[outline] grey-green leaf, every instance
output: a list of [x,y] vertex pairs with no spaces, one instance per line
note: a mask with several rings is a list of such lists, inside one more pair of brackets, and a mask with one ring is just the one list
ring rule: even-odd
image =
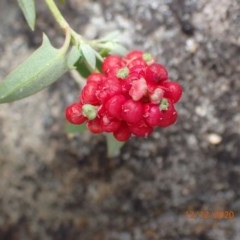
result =
[[78,61],[81,56],[81,53],[79,49],[77,48],[79,47],[73,46],[72,46],[68,54],[67,59],[68,67],[71,69],[75,68],[74,66],[77,61]]
[[35,25],[36,17],[35,0],[18,0],[18,3],[21,9],[28,24],[32,31],[33,29],[34,31]]
[[95,70],[96,66],[96,57],[95,50],[90,46],[88,44],[82,43],[80,46],[82,53],[87,63],[91,68],[93,70]]
[[66,123],[65,129],[67,133],[81,133],[87,130],[86,124],[77,125],[68,123]]
[[59,49],[54,48],[51,44],[49,40],[45,34],[44,36],[42,45],[26,60],[21,64],[4,79],[0,83],[0,103],[5,103],[15,101],[31,95],[39,91],[53,83],[69,69],[67,61],[67,52],[69,43],[65,41],[63,47]]
[[113,41],[118,38],[121,34],[118,30],[111,32],[106,35],[98,40],[102,41],[100,42],[104,42]]
[[120,44],[116,42],[110,42],[106,44],[106,48],[109,48],[110,49],[110,53],[113,54],[119,55],[123,55],[127,54],[127,49],[123,46]]

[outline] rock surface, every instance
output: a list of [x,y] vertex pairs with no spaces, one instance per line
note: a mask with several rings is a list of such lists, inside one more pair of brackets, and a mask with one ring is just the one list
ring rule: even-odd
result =
[[[166,65],[172,79],[178,81],[183,85],[184,93],[182,100],[177,106],[180,116],[177,124],[167,129],[160,129],[147,139],[132,138],[122,149],[118,157],[107,158],[105,139],[100,136],[93,136],[87,133],[73,136],[66,133],[65,129],[64,108],[78,97],[78,87],[70,74],[66,74],[62,79],[47,89],[29,98],[13,103],[0,105],[0,239],[5,240],[52,240],[158,240],[162,239],[171,240],[213,240],[240,239],[240,110],[239,106],[240,98],[240,58],[240,2],[235,0],[121,0],[117,1],[101,0],[70,0],[62,9],[64,14],[74,28],[88,38],[95,38],[117,29],[122,31],[121,40],[130,49],[137,48],[154,53],[160,62]],[[0,1],[0,79],[30,54],[41,42],[42,32],[46,32],[56,47],[62,43],[61,33],[51,17],[43,1],[37,1],[38,23],[36,32],[32,34],[27,27],[15,1],[4,0]],[[235,219],[215,219],[206,215],[210,211],[216,214],[217,210],[234,211]],[[191,212],[200,215],[190,218]]]

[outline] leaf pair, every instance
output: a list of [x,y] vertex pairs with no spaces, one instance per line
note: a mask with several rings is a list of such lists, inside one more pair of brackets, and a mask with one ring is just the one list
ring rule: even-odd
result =
[[79,57],[79,58],[75,65],[76,69],[83,78],[87,78],[92,72],[101,71],[102,61],[102,57],[107,56],[102,54],[95,51],[89,44],[85,43],[81,43],[80,47],[76,50],[77,47],[73,47],[76,48],[73,50],[78,51]]

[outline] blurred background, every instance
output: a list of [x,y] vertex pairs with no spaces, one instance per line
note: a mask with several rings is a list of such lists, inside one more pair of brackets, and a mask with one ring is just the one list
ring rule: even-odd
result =
[[[61,8],[63,13],[75,30],[91,40],[115,30],[121,30],[120,39],[128,49],[139,49],[153,53],[160,63],[167,65],[171,79],[178,82],[183,86],[184,92],[182,99],[177,105],[179,119],[175,125],[167,129],[157,129],[150,138],[133,138],[125,144],[118,156],[111,158],[107,157],[105,138],[99,135],[94,136],[88,133],[73,135],[65,132],[64,108],[78,97],[79,89],[71,74],[64,75],[61,80],[45,90],[31,97],[14,103],[0,105],[0,240],[52,240],[236,240],[240,239],[240,81],[240,2],[236,0],[120,0],[116,1],[104,0],[68,0]],[[55,46],[60,46],[63,40],[62,34],[46,7],[44,1],[37,1],[37,30],[32,33],[27,26],[15,0],[0,0],[0,80],[28,56],[41,44],[43,31],[47,34]],[[199,216],[191,218],[185,213],[205,213],[219,210],[234,211],[234,219],[216,219]]]

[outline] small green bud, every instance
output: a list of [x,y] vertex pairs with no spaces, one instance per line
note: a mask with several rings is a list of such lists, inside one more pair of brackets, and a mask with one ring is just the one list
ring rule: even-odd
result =
[[90,120],[92,120],[96,118],[97,116],[98,107],[90,104],[84,104],[82,108],[82,112],[83,116],[87,117]]
[[160,110],[168,110],[169,104],[168,99],[164,98],[161,100],[161,101],[159,106]]
[[125,79],[129,74],[129,69],[126,67],[124,67],[118,70],[116,75],[118,78]]

